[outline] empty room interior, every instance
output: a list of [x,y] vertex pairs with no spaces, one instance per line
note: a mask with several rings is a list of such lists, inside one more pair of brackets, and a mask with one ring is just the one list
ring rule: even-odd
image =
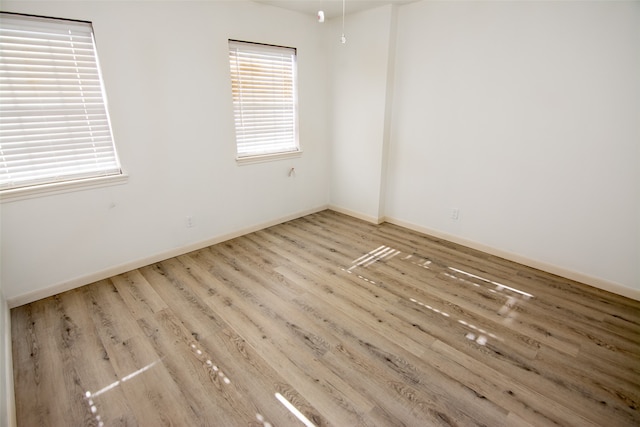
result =
[[[0,426],[84,425],[417,426],[453,425],[518,426],[640,426],[640,1],[454,1],[408,0],[58,1],[2,0],[0,34],[0,342]],[[34,164],[22,182],[23,153],[43,138],[49,154],[57,131],[71,132],[61,145],[81,140],[64,112],[33,118],[32,101],[67,96],[89,66],[80,44],[95,55],[94,87],[103,107],[111,169],[40,177],[44,162]],[[50,29],[74,60],[49,45],[54,69],[73,69],[74,79],[38,78],[45,56],[18,34],[26,28],[35,33]],[[93,141],[99,130],[86,105],[65,97],[59,104],[81,109]],[[261,80],[262,60],[284,75],[283,90]],[[283,110],[254,106],[276,92]],[[288,130],[261,140],[277,120]],[[23,136],[36,122],[43,123],[38,137]]]

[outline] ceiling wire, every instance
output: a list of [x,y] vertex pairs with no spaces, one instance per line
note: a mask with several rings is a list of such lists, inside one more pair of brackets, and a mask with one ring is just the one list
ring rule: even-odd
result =
[[346,38],[344,33],[345,25],[345,6],[346,0],[342,0],[342,28],[341,43],[344,44],[346,43]]

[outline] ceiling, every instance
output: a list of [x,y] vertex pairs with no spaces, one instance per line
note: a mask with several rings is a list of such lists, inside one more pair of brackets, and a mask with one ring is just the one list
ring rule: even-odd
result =
[[[338,17],[342,15],[342,0],[252,0],[258,3],[266,4],[291,10],[314,16],[316,16],[319,10],[323,10],[326,18],[327,19]],[[394,4],[399,5],[413,2],[418,0],[345,0],[345,13],[349,14],[390,4]]]

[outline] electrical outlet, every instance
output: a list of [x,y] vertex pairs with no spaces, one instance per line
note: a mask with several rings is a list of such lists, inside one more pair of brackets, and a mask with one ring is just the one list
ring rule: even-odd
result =
[[192,216],[187,216],[185,222],[187,228],[191,228],[194,227],[194,223],[193,218]]
[[458,208],[452,208],[451,213],[451,219],[455,221],[457,221],[459,220],[459,216],[460,212]]

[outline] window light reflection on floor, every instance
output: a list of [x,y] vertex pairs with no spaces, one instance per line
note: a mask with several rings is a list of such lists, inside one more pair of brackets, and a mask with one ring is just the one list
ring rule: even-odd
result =
[[[476,341],[479,345],[486,345],[487,341],[488,341],[487,336],[502,341],[502,339],[494,334],[461,319],[458,319],[457,322],[462,325],[480,334],[476,337],[475,332],[469,332],[464,336],[468,339]],[[417,300],[414,298],[410,298],[410,301],[416,304],[428,309],[445,317],[451,318],[451,315],[443,311]]]
[[[496,294],[501,293],[507,298],[507,299],[498,311],[496,312],[499,316],[504,318],[504,323],[511,323],[517,316],[517,306],[522,302],[534,298],[534,295],[489,279],[452,267],[448,267],[448,269],[455,273],[458,273],[466,277],[476,279],[488,284],[494,285],[496,289],[488,289],[489,292]],[[454,274],[445,273],[446,276],[477,287],[482,287],[476,283],[457,276]],[[516,294],[515,296],[502,293],[504,290],[510,291]]]
[[271,423],[266,420],[262,414],[258,413],[256,413],[256,420],[261,423],[263,427],[273,427]]
[[102,421],[101,416],[98,412],[98,409],[94,399],[102,394],[107,392],[121,384],[139,375],[155,366],[155,365],[161,361],[161,359],[159,359],[130,374],[129,374],[107,386],[93,393],[90,391],[86,391],[84,397],[88,404],[91,412],[96,420],[98,427],[104,426],[104,422]]
[[[367,267],[376,262],[376,261],[387,260],[401,253],[400,251],[384,245],[382,245],[377,248],[352,261],[351,265],[348,269],[342,268],[340,269],[352,275],[354,269],[358,267]],[[357,273],[358,278],[372,284],[376,284],[376,282]]]
[[[504,317],[506,323],[513,321],[517,315],[516,308],[519,303],[534,297],[534,295],[521,290],[451,266],[442,266],[445,270],[444,275],[455,280],[484,289],[495,294],[502,293],[508,299],[497,312],[499,316]],[[341,268],[351,275],[357,267],[367,267],[378,261],[391,259],[402,252],[385,245],[382,245],[354,260],[348,269]],[[502,341],[504,339],[461,319],[456,321],[470,330],[464,337],[481,345],[486,345],[488,337]],[[435,265],[432,260],[416,255],[408,254],[400,259],[429,270]],[[445,317],[452,317],[448,313],[432,307],[411,297],[410,301]],[[357,277],[369,283],[376,284],[376,282],[357,273]],[[493,290],[469,279],[475,279],[481,283],[493,285]],[[517,294],[515,295],[504,294],[505,290]]]
[[403,260],[411,260],[409,262],[417,266],[427,269],[431,269],[430,265],[432,264],[432,261],[428,259],[422,259],[422,261],[414,261],[413,259],[413,255],[410,254],[401,259]]
[[[215,373],[213,374],[220,377],[224,383],[228,385],[231,384],[231,380],[223,373],[217,365],[215,365],[211,359],[206,359],[205,364]],[[203,356],[202,350],[197,347],[193,342],[190,346],[195,353],[198,357]]]
[[307,427],[315,427],[315,425],[303,414],[292,404],[283,396],[280,393],[276,392],[275,397],[297,418]]
[[482,281],[488,283],[492,284],[496,286],[496,290],[501,291],[504,289],[507,289],[511,291],[519,294],[527,298],[533,298],[533,295],[515,288],[499,283],[471,273],[452,267],[448,267],[448,269],[453,271]]
[[353,261],[351,267],[349,267],[347,271],[350,271],[355,268],[360,266],[365,267],[370,265],[379,260],[388,259],[392,258],[400,253],[400,251],[384,245],[379,247],[358,258]]

